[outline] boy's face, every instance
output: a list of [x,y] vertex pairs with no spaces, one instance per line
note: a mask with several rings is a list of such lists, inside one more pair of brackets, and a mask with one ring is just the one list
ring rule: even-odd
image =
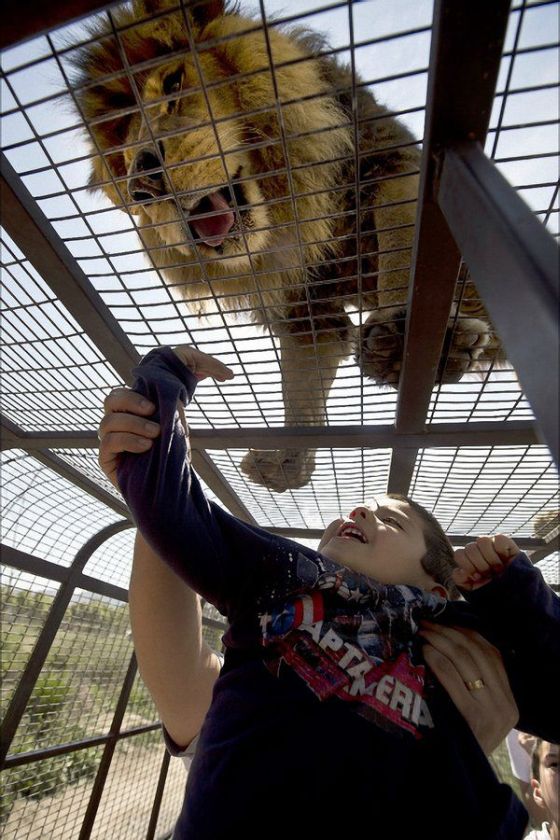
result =
[[420,562],[426,551],[422,521],[407,503],[383,496],[376,499],[378,507],[359,506],[345,519],[334,520],[326,529],[318,548],[323,555],[336,562],[385,584],[405,584],[417,586],[429,591],[434,590],[445,596],[444,588],[435,583],[423,569]]
[[558,825],[559,817],[559,788],[558,763],[559,745],[543,741],[539,746],[540,758],[540,780],[532,780],[533,794],[535,801],[547,812],[550,823]]

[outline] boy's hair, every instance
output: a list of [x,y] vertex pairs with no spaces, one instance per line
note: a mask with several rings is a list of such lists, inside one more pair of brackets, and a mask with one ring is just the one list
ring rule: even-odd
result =
[[423,522],[423,530],[427,552],[421,560],[422,569],[434,580],[445,587],[451,600],[456,600],[462,596],[452,578],[452,573],[457,567],[454,557],[454,551],[451,543],[436,518],[423,507],[409,497],[400,494],[388,493],[388,498],[407,503]]
[[543,739],[537,738],[534,745],[532,753],[531,764],[531,769],[532,777],[540,782],[541,747],[543,743]]

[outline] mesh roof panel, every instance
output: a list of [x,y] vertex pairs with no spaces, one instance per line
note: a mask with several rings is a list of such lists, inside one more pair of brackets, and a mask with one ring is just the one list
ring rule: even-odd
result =
[[24,452],[13,450],[2,454],[3,487],[2,540],[5,544],[64,566],[69,566],[78,551],[90,537],[99,532],[104,526],[118,521],[120,517],[107,507]]

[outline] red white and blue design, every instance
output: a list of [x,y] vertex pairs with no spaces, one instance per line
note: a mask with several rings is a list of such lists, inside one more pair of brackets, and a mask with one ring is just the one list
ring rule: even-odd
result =
[[419,643],[416,635],[419,621],[432,618],[446,609],[446,600],[414,587],[399,585],[383,585],[322,558],[316,560],[315,574],[310,574],[310,560],[300,555],[302,561],[298,569],[300,581],[314,578],[312,588],[269,607],[260,617],[263,644],[267,649],[267,666],[278,676],[282,664],[294,671],[321,702],[334,697],[352,705],[355,712],[386,729],[421,737],[423,729],[432,728],[433,723],[426,700],[426,670],[418,656]]

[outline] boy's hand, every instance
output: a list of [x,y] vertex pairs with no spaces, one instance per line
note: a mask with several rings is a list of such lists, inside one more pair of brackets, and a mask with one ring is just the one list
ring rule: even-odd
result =
[[[152,445],[152,441],[160,434],[160,425],[148,419],[155,411],[155,405],[131,389],[125,388],[115,388],[104,401],[105,415],[99,426],[98,433],[100,444],[98,462],[103,472],[118,491],[117,472],[118,456],[123,452],[140,453],[147,451]],[[208,376],[223,381],[233,378],[233,372],[220,361],[211,356],[185,344],[172,349],[177,356],[200,380]]]
[[233,378],[234,374],[232,370],[216,358],[188,345],[180,345],[172,348],[174,352],[183,364],[200,380],[207,377],[211,377],[221,382],[229,380]]
[[506,535],[500,534],[493,537],[483,536],[455,551],[455,561],[458,567],[453,573],[453,579],[458,586],[466,590],[473,591],[483,586],[504,570],[512,559],[519,553],[520,549],[512,539]]

